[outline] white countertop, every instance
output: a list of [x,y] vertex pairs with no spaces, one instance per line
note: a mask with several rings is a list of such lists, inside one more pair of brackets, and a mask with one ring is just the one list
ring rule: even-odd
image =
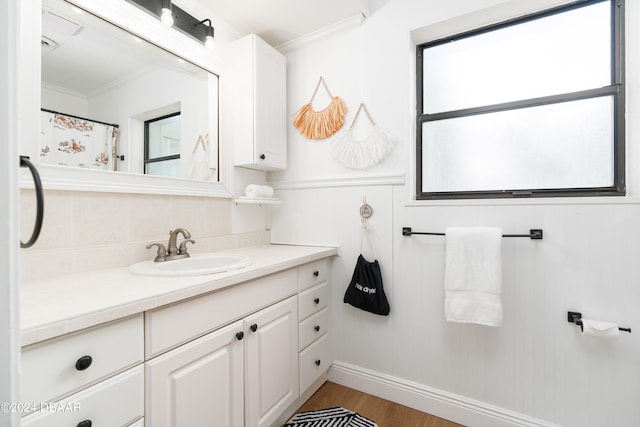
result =
[[20,315],[21,345],[24,346],[106,322],[146,311],[187,298],[192,297],[337,254],[337,249],[332,247],[285,245],[267,245],[230,250],[224,253],[242,254],[251,257],[252,264],[242,269],[208,275],[189,277],[152,277],[133,275],[126,267],[89,272],[31,281],[22,283],[20,289]]

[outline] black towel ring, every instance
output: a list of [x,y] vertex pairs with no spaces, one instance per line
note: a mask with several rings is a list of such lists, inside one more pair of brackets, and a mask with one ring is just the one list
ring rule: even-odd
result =
[[37,207],[35,225],[31,237],[26,243],[20,242],[20,248],[29,248],[35,243],[39,236],[41,229],[43,220],[44,208],[44,201],[43,190],[40,177],[34,165],[30,161],[28,156],[20,156],[20,167],[27,167],[30,171],[33,178],[36,193]]

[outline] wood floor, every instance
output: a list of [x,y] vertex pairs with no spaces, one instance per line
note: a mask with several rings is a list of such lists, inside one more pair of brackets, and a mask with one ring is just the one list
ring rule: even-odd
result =
[[464,427],[459,424],[448,421],[368,394],[327,381],[297,412],[302,412],[335,407],[342,407],[355,412],[377,423],[378,427]]

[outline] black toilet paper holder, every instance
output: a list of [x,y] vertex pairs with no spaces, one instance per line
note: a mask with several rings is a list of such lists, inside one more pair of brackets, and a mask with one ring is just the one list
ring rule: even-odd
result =
[[[582,325],[582,315],[580,312],[576,312],[568,311],[567,316],[568,322],[573,323],[580,326]],[[631,328],[619,327],[617,328],[621,331],[632,333],[631,332]]]

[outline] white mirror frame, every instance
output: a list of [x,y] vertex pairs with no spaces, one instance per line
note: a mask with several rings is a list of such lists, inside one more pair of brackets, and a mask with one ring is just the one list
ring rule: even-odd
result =
[[[32,147],[21,147],[22,154],[30,155],[37,165],[45,189],[176,195],[217,197],[232,198],[232,194],[224,185],[230,182],[228,151],[222,143],[221,132],[219,129],[219,163],[220,173],[218,182],[209,182],[180,178],[163,177],[130,173],[73,168],[39,163],[39,142],[37,137]],[[132,4],[122,0],[66,0],[130,32],[219,76],[222,85],[223,64],[214,51],[208,50],[203,45],[174,29],[164,27],[158,19]],[[36,70],[37,81],[30,85],[26,82],[21,85],[24,89],[28,88],[31,104],[40,104],[40,35],[38,30],[37,37],[32,34],[25,34],[22,63]],[[23,10],[31,16],[22,16],[26,20],[31,21],[22,26],[23,34],[33,28],[40,28],[41,1],[37,0],[30,10]],[[20,188],[33,188],[33,182],[27,175],[20,178]],[[32,113],[21,110],[34,123],[39,123],[39,108]],[[30,131],[31,136],[35,136],[35,132]]]

